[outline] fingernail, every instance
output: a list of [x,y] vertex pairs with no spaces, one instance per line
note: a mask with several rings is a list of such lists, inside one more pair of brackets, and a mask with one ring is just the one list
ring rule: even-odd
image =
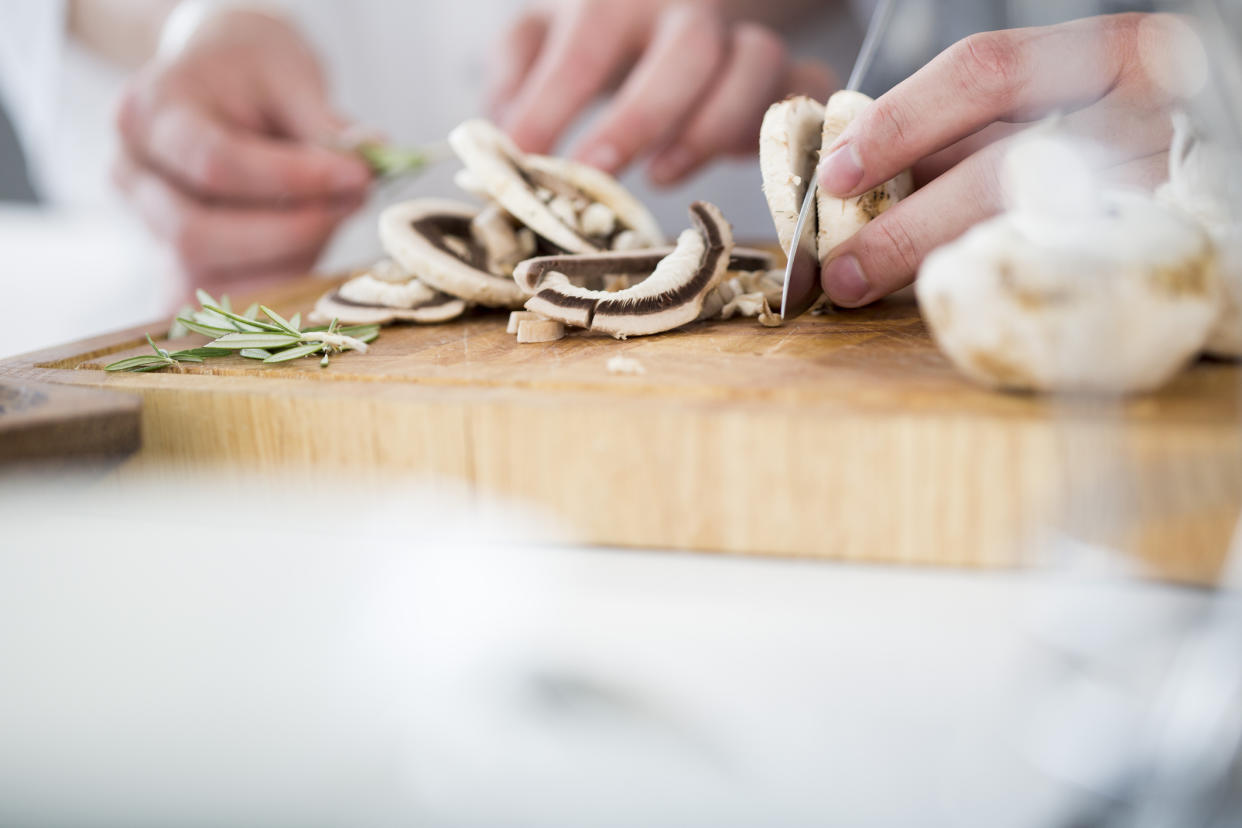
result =
[[839,197],[844,197],[850,194],[862,181],[864,174],[861,158],[853,144],[846,144],[835,151],[822,161],[819,173],[819,182],[821,189],[830,194]]
[[674,147],[658,156],[652,163],[651,172],[651,177],[656,184],[669,184],[685,176],[697,163],[698,157],[695,153],[685,147]]
[[870,294],[872,287],[865,275],[857,258],[848,254],[832,260],[826,266],[823,273],[823,283],[825,291],[834,303],[845,306],[854,306],[862,303]]
[[578,159],[586,164],[607,172],[613,172],[620,166],[620,155],[615,146],[606,143],[594,145],[583,151]]

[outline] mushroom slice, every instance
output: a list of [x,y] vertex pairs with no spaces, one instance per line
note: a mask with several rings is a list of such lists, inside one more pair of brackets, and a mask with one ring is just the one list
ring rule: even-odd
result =
[[[904,172],[859,197],[842,200],[820,190],[817,199],[819,225],[817,247],[821,262],[826,263],[835,249],[853,236],[867,224],[913,192],[913,178],[909,170]],[[822,154],[826,156],[848,125],[872,103],[872,98],[858,92],[842,91],[833,95],[828,102],[823,127]]]
[[[637,234],[637,239],[628,236],[629,242],[658,247],[663,241],[658,225],[649,211],[611,176],[601,171],[571,161],[524,154],[499,130],[489,122],[475,119],[461,124],[449,135],[449,142],[468,170],[472,179],[509,213],[537,234],[563,250],[582,254],[611,248],[613,240],[628,233]],[[591,237],[583,228],[582,216],[596,204],[603,205],[615,218],[610,235]],[[597,228],[604,224],[602,211],[594,210],[588,221]]]
[[698,201],[690,210],[695,229],[683,232],[676,248],[658,263],[649,277],[633,287],[613,294],[574,286],[564,272],[544,271],[542,276],[531,277],[527,270],[528,285],[533,288],[534,296],[526,305],[527,309],[568,324],[587,328],[621,338],[666,332],[694,321],[700,316],[704,302],[727,272],[733,241],[732,229],[716,206]]
[[989,387],[1013,390],[1119,393],[1149,391],[1161,386],[1201,351],[1219,312],[1214,252],[1206,234],[1191,221],[1147,196],[1127,193],[1101,194],[1099,213],[1062,222],[1055,236],[1050,225],[1015,212],[991,220],[927,257],[916,284],[920,306],[939,346],[966,375]]
[[546,319],[532,319],[519,322],[517,333],[517,340],[519,344],[535,344],[555,342],[565,338],[566,334],[565,325],[558,321]]
[[[652,273],[662,261],[674,252],[674,247],[648,248],[639,252],[612,251],[583,255],[568,255],[539,257],[521,262],[514,271],[514,278],[521,289],[531,295],[537,292],[540,281],[547,273],[556,272],[568,275],[574,279],[606,280],[610,277],[646,276]],[[772,268],[772,257],[764,251],[738,247],[733,249],[727,265],[728,272],[745,273],[767,273]]]
[[809,186],[816,172],[825,118],[825,106],[809,97],[796,96],[773,105],[764,116],[760,136],[760,166],[763,182],[763,188],[782,248],[787,251],[791,249],[801,208]]
[[536,248],[535,236],[528,229],[518,227],[512,217],[498,205],[492,204],[485,208],[472,220],[471,229],[472,239],[485,251],[489,272],[502,277],[509,277],[518,263],[534,255]]
[[478,211],[467,205],[435,199],[424,199],[393,205],[380,216],[380,233],[382,244],[390,256],[403,268],[433,288],[471,303],[492,307],[511,309],[520,308],[525,300],[513,279],[495,276],[487,270],[485,251],[473,241],[471,224]]
[[381,281],[367,273],[351,280],[320,298],[310,316],[313,321],[324,325],[334,319],[348,325],[385,324],[400,321],[430,324],[446,322],[461,317],[468,308],[467,303],[432,289],[417,279],[409,279],[404,286]]

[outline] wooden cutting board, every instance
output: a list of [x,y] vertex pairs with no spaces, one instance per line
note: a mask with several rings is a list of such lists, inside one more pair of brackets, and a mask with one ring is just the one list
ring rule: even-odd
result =
[[137,395],[30,382],[16,379],[9,381],[0,376],[0,466],[57,461],[92,461],[122,457],[138,450],[140,443],[141,398]]
[[[782,329],[765,329],[748,320],[699,324],[679,333],[622,342],[580,334],[555,344],[518,346],[505,332],[505,314],[480,314],[447,326],[389,328],[367,355],[343,355],[324,371],[313,360],[271,367],[235,358],[158,375],[106,375],[104,364],[145,350],[138,329],[0,364],[0,377],[140,392],[145,402],[143,459],[180,471],[214,465],[270,469],[333,466],[368,472],[410,472],[461,481],[477,493],[517,498],[568,522],[577,541],[594,544],[948,565],[1007,566],[1023,561],[1063,533],[1120,545],[1157,576],[1201,584],[1216,579],[1242,506],[1242,370],[1226,362],[1200,362],[1162,393],[1121,402],[1073,402],[985,392],[962,380],[933,346],[913,304],[894,301],[869,309],[804,319]],[[262,297],[284,314],[309,310],[328,283],[309,279]],[[640,376],[610,374],[607,362],[620,354],[635,359],[646,369]]]

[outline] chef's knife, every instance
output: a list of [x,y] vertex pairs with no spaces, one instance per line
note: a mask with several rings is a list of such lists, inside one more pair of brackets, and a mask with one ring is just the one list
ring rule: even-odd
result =
[[[818,183],[817,171],[811,177],[800,213],[788,259],[782,301],[781,318],[786,321],[797,318],[814,306],[822,294],[819,257],[817,247],[817,227],[816,214]],[[873,61],[893,11],[894,0],[880,0],[873,15],[847,87],[848,91],[857,91]]]

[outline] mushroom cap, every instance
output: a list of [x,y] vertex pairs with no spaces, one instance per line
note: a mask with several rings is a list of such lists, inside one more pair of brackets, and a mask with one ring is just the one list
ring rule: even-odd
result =
[[[521,262],[514,271],[514,279],[522,290],[530,296],[537,291],[542,277],[549,272],[560,272],[577,278],[598,279],[610,276],[648,276],[657,268],[661,261],[673,253],[675,248],[658,247],[635,251],[610,251],[591,254],[538,257]],[[726,271],[743,273],[768,272],[772,267],[772,257],[766,252],[749,248],[734,247]]]
[[538,172],[557,177],[580,190],[594,202],[606,206],[614,213],[625,228],[636,233],[642,245],[646,247],[660,247],[667,243],[660,225],[650,210],[613,176],[597,168],[568,159],[536,155],[527,155],[523,157],[528,167]]
[[460,125],[449,135],[449,143],[465,165],[474,181],[508,212],[544,239],[569,252],[587,253],[599,250],[599,246],[568,225],[550,206],[540,199],[531,180],[532,175],[552,176],[613,210],[624,225],[652,246],[664,243],[658,225],[648,210],[611,176],[601,171],[569,161],[523,154],[506,135],[489,122],[476,118]]
[[659,333],[677,328],[699,318],[705,300],[717,286],[727,271],[733,244],[732,229],[716,206],[698,201],[691,208],[691,217],[696,228],[682,233],[676,248],[659,262],[650,276],[632,287],[616,292],[591,290],[574,285],[565,273],[544,269],[527,273],[534,296],[525,304],[528,310],[570,325],[585,327],[621,338]]
[[1175,137],[1170,153],[1170,179],[1158,192],[1158,198],[1194,219],[1208,232],[1216,248],[1218,269],[1221,283],[1221,312],[1205,347],[1206,353],[1219,358],[1242,359],[1242,204],[1238,203],[1237,189],[1242,186],[1242,154],[1218,142],[1207,140],[1196,135],[1189,118],[1179,115],[1174,117]]
[[791,250],[801,208],[818,163],[825,115],[825,106],[808,97],[794,96],[771,106],[764,117],[759,140],[760,166],[764,191],[782,249]]
[[317,323],[325,324],[335,319],[347,325],[389,324],[395,322],[410,322],[424,324],[433,324],[446,322],[462,317],[469,307],[465,301],[432,290],[432,298],[409,307],[394,307],[358,301],[345,297],[339,287],[320,298],[310,316]]
[[1017,390],[1119,393],[1155,390],[1201,351],[1219,309],[1213,251],[1206,234],[1192,222],[1145,195],[1109,192],[1102,197],[1104,212],[1090,220],[1067,223],[1063,238],[1056,242],[1028,233],[1020,216],[1010,213],[981,225],[927,257],[915,285],[925,320],[942,349],[965,374],[988,387]]
[[[818,229],[817,246],[821,262],[826,263],[835,249],[858,233],[865,225],[911,194],[914,188],[912,174],[907,170],[863,195],[849,199],[840,199],[820,190],[817,197]],[[862,93],[845,90],[835,94],[828,100],[823,125],[821,155],[826,156],[832,146],[853,120],[874,101]]]
[[[495,276],[487,270],[486,255],[474,244],[471,234],[471,222],[478,212],[475,208],[455,202],[437,199],[421,199],[395,205],[382,212],[379,223],[381,241],[388,254],[403,268],[437,290],[472,303],[492,307],[512,309],[520,308],[526,299],[512,279]],[[457,238],[475,254],[474,261],[465,261],[444,242],[445,237]]]

